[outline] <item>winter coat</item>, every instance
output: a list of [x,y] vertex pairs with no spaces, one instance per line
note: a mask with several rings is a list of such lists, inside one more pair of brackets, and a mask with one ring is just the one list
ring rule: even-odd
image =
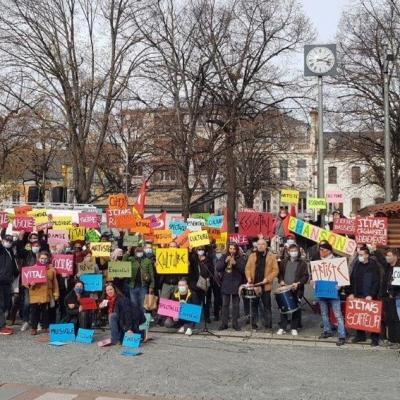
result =
[[0,243],[0,284],[11,284],[16,277],[17,277],[19,273],[17,265],[13,251],[13,249],[7,249],[2,245]]
[[[300,283],[295,293],[299,298],[303,297],[304,293],[304,285],[309,281],[309,275],[307,266],[306,262],[299,258],[300,259],[294,260],[297,264],[295,275],[295,281]],[[279,270],[278,279],[280,281],[284,281],[287,263],[290,261],[287,259],[281,262],[279,266]]]
[[29,298],[30,304],[41,304],[48,303],[52,300],[57,301],[59,298],[59,290],[57,278],[56,271],[52,266],[47,269],[47,282],[43,283],[37,283],[29,287]]
[[[265,259],[265,263],[264,278],[268,282],[264,286],[264,291],[271,291],[273,282],[278,275],[279,270],[277,260],[275,255],[268,251]],[[257,252],[250,254],[245,269],[245,273],[247,280],[251,283],[257,283],[259,282],[254,282],[255,278],[256,271],[257,257]]]
[[246,262],[244,256],[236,256],[235,258],[236,264],[231,266],[231,269],[226,261],[228,254],[226,254],[219,260],[216,267],[217,271],[222,275],[221,293],[227,295],[237,295],[240,286],[243,282],[244,278],[245,266]]

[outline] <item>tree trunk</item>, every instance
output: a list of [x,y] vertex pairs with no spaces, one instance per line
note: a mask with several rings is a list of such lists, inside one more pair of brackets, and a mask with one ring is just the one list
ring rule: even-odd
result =
[[227,200],[227,207],[228,229],[228,233],[235,233],[235,223],[236,201],[236,169],[234,157],[234,130],[229,128],[228,128],[226,132],[226,136],[225,140],[226,144],[225,156],[226,160],[226,178]]

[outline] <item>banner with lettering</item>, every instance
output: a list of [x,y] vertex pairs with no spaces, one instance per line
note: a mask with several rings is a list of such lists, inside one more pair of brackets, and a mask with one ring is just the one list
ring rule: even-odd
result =
[[61,254],[53,254],[52,257],[52,262],[53,266],[58,274],[61,274],[59,275],[65,274],[70,276],[74,274],[74,257],[73,255]]
[[357,243],[368,244],[373,244],[377,246],[387,246],[388,226],[388,222],[386,217],[367,217],[363,218],[359,217],[356,220],[356,239]]
[[183,275],[188,273],[188,250],[185,248],[177,249],[179,248],[156,248],[156,269],[157,273],[162,274],[181,274]]
[[259,234],[263,234],[265,237],[269,238],[273,236],[273,219],[271,213],[253,212],[239,212],[239,234],[246,236],[251,236],[255,237]]
[[348,297],[346,301],[345,322],[345,328],[376,333],[381,333],[382,311],[382,302],[375,300],[368,300],[361,298],[355,298],[351,299]]

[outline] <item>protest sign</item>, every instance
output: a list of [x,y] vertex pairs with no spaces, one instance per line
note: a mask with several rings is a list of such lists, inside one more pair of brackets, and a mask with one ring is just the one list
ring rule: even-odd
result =
[[248,238],[246,235],[238,234],[232,234],[230,235],[229,236],[229,243],[234,243],[239,245],[246,245],[250,242],[248,242]]
[[145,234],[150,234],[152,231],[150,225],[151,222],[150,219],[148,219],[136,218],[134,222],[133,227],[131,227],[130,231],[133,232]]
[[33,218],[36,225],[47,224],[48,220],[47,210],[45,209],[35,209],[30,211],[29,212],[28,210],[27,215]]
[[160,298],[158,311],[157,312],[159,315],[174,318],[178,318],[179,316],[180,307],[180,303],[177,301],[170,300],[162,298]]
[[326,191],[326,199],[328,203],[344,203],[344,196],[343,192],[339,191]]
[[198,231],[189,233],[188,237],[189,241],[189,246],[193,248],[204,246],[206,246],[210,244],[209,236],[207,231]]
[[269,238],[273,236],[273,223],[272,214],[268,213],[254,212],[239,212],[239,234],[249,236],[257,236],[258,234],[262,234],[266,237]]
[[33,231],[34,223],[34,219],[31,217],[22,216],[20,217],[15,217],[13,221],[12,227],[13,231],[24,231],[29,233]]
[[9,223],[8,214],[5,212],[0,212],[0,228],[7,228]]
[[180,248],[188,248],[189,246],[189,241],[188,236],[190,232],[191,231],[187,230],[186,231],[176,238],[175,241]]
[[22,285],[26,286],[29,285],[39,283],[43,283],[47,282],[47,275],[46,266],[40,265],[33,265],[35,266],[23,267],[22,270]]
[[178,236],[182,234],[187,228],[187,223],[183,221],[171,220],[168,225],[169,228],[172,232],[174,236]]
[[80,306],[81,306],[83,311],[86,311],[97,310],[97,306],[96,301],[94,298],[88,297],[80,297],[79,302]]
[[154,244],[167,244],[171,243],[173,239],[172,236],[172,231],[168,229],[164,229],[166,230],[155,230],[153,231],[154,239]]
[[126,332],[124,335],[122,346],[125,347],[134,348],[138,348],[140,347],[141,339],[141,334],[131,333]]
[[313,281],[336,281],[339,287],[346,286],[350,285],[349,273],[348,266],[346,258],[342,257],[343,258],[335,258],[319,260],[310,262],[311,266],[312,278]]
[[27,216],[27,213],[32,210],[32,206],[30,205],[22,205],[24,206],[19,206],[14,208],[14,211],[15,217],[22,217]]
[[357,243],[364,244],[373,244],[377,246],[386,246],[387,244],[388,226],[387,217],[367,217],[363,218],[359,217],[356,220],[356,239]]
[[356,231],[356,219],[340,218],[334,218],[333,223],[333,232],[340,234],[351,235],[355,235]]
[[109,242],[98,242],[96,243],[90,243],[90,249],[92,253],[92,257],[110,257],[111,249],[111,243]]
[[93,228],[98,229],[100,225],[99,221],[98,220],[98,214],[95,212],[82,212],[80,213],[79,214],[79,226],[86,228]]
[[199,323],[201,318],[202,307],[198,305],[191,304],[185,303],[180,303],[179,319],[196,323]]
[[207,227],[207,230],[209,237],[210,240],[217,240],[221,238],[221,229],[215,228],[213,228]]
[[348,297],[346,301],[345,324],[346,328],[376,333],[380,333],[381,329],[382,311],[382,301],[368,300],[360,298],[355,298],[351,299]]
[[192,232],[199,231],[201,231],[203,227],[207,226],[206,225],[206,221],[203,219],[188,218],[187,221],[187,229]]
[[326,209],[326,202],[325,198],[308,198],[307,201],[307,208],[310,209]]
[[84,241],[85,239],[85,228],[83,227],[74,227],[69,230],[69,238],[71,242],[80,241]]
[[131,208],[119,209],[110,209],[110,208],[106,210],[106,215],[107,225],[111,230],[111,228],[126,229],[131,229],[135,223],[135,219]]
[[48,230],[48,244],[50,245],[63,244],[68,244],[69,240],[69,231],[65,230]]
[[68,230],[72,228],[72,217],[70,216],[53,216],[51,220],[53,230],[62,230],[60,231]]
[[295,190],[282,190],[281,193],[281,203],[288,204],[297,204],[299,201],[299,191]]
[[393,270],[392,276],[392,280],[391,285],[394,286],[400,286],[400,267],[394,267]]
[[128,198],[126,194],[121,193],[119,194],[115,194],[109,195],[108,200],[108,207],[111,209],[124,209],[128,208]]
[[53,254],[52,257],[52,263],[57,273],[60,274],[73,275],[74,257],[73,255],[59,254]]
[[73,323],[69,323],[63,324],[59,323],[61,324],[50,324],[49,329],[50,332],[49,337],[49,341],[52,342],[60,342],[64,343],[73,342],[75,341],[75,334],[74,327]]
[[207,221],[207,226],[211,228],[218,228],[218,229],[222,227],[224,216],[222,215],[219,215],[215,216],[210,216]]
[[209,217],[210,217],[210,213],[203,212],[205,213],[193,213],[191,214],[191,218],[196,219],[201,219],[205,221],[206,222],[207,222]]
[[228,237],[228,233],[226,232],[222,232],[220,236],[220,238],[216,239],[215,243],[217,247],[221,248],[225,248],[227,244]]
[[78,268],[78,272],[80,275],[85,274],[91,274],[95,273],[95,266],[96,266],[95,262],[89,261],[84,261],[82,262],[77,264]]
[[85,291],[88,292],[102,291],[103,287],[103,278],[102,274],[83,274],[85,275],[81,275],[80,280],[84,283]]
[[100,241],[101,236],[100,232],[99,232],[95,229],[91,229],[86,232],[86,234],[87,240],[91,243],[96,243]]
[[132,274],[132,265],[130,261],[110,261],[108,264],[108,279],[112,280],[115,278],[131,278]]
[[315,281],[315,297],[317,298],[334,299],[338,299],[338,295],[337,282],[335,281],[328,281],[319,280]]
[[93,341],[95,331],[91,329],[87,329],[79,328],[78,331],[75,341],[79,343],[87,344],[91,344]]
[[157,273],[162,274],[188,274],[188,250],[184,248],[156,248],[156,269]]
[[135,247],[139,246],[140,240],[141,242],[141,237],[137,235],[129,235],[125,234],[123,240],[123,246],[130,247]]
[[290,231],[295,233],[317,243],[321,242],[323,240],[327,240],[332,246],[335,251],[345,254],[349,255],[353,255],[356,249],[357,245],[355,241],[346,237],[336,234],[332,232],[313,225],[306,222],[297,218],[290,216],[289,221],[288,227]]

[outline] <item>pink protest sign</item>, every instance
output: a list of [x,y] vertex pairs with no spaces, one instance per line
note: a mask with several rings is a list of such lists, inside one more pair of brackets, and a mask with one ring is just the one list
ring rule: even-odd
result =
[[174,318],[178,318],[179,316],[180,308],[180,304],[178,301],[168,300],[169,299],[160,298],[158,313],[160,315],[169,317]]
[[22,270],[22,284],[25,286],[32,284],[38,283],[42,283],[47,282],[47,277],[46,266],[38,265],[33,265],[35,266],[27,267],[23,267]]
[[69,232],[65,230],[49,230],[48,233],[48,243],[49,245],[62,244],[67,244],[69,241]]
[[79,226],[87,228],[98,228],[100,224],[98,218],[98,214],[95,212],[82,212],[80,213],[79,214]]
[[344,203],[344,196],[343,192],[339,191],[326,191],[326,199],[328,203]]
[[3,228],[7,228],[8,224],[8,217],[7,213],[3,212],[0,212],[0,227]]
[[248,244],[248,238],[246,235],[236,234],[233,234],[229,235],[229,243],[234,243],[240,245],[244,245]]
[[52,258],[53,267],[55,268],[57,273],[60,274],[73,275],[73,271],[74,257],[73,255],[55,254],[54,254]]
[[13,221],[13,231],[22,231],[29,232],[29,233],[33,231],[34,223],[34,219],[31,217],[16,217]]

